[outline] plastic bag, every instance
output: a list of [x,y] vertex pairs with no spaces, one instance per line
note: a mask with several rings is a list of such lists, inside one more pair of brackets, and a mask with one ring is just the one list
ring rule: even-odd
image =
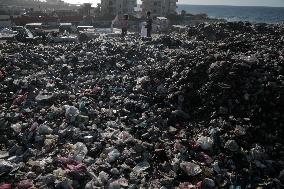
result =
[[76,161],[83,161],[83,160],[88,152],[88,150],[86,146],[86,145],[81,142],[77,142],[75,145],[75,149],[74,156],[73,156]]
[[189,176],[194,176],[199,174],[203,171],[202,170],[199,165],[189,162],[184,162],[180,163],[180,166],[182,170],[186,172]]
[[147,37],[147,29],[145,23],[142,24],[141,33],[141,37]]
[[213,144],[213,140],[209,137],[201,136],[197,141],[197,142],[203,150],[209,150],[211,149]]

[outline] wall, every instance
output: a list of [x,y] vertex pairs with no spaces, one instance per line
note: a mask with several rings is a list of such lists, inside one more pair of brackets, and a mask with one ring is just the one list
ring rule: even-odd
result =
[[11,25],[11,20],[9,15],[0,15],[0,28],[10,27]]

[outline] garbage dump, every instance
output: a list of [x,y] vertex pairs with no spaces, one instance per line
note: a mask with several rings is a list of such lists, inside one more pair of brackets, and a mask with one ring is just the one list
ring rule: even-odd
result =
[[187,32],[155,36],[152,41],[144,41],[134,36],[129,36],[124,39],[116,38],[102,38],[80,43],[48,44],[0,43],[0,146],[0,189],[16,188],[20,189],[39,188],[85,188],[89,189],[100,188],[185,188],[284,188],[284,149],[283,145],[284,127],[283,97],[284,93],[284,27],[279,25],[240,23],[203,24],[188,28]]

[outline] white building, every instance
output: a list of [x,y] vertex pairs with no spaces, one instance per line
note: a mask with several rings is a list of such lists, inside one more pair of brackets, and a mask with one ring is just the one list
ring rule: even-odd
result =
[[177,5],[178,0],[142,0],[142,10],[144,14],[149,11],[152,13],[152,16],[166,16],[171,14],[175,14],[176,12]]
[[132,14],[134,13],[134,9],[137,5],[137,0],[101,0],[101,11],[102,15],[117,15],[128,14]]
[[15,11],[27,9],[33,9],[33,11],[39,11],[50,12],[56,10],[75,10],[79,7],[74,6],[76,5],[71,5],[61,0],[48,0],[44,1],[36,0],[0,0],[0,8],[10,12],[12,12],[11,15]]

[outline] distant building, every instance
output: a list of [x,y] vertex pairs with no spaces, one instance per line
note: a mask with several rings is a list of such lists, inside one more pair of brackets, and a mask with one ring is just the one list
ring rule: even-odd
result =
[[34,11],[53,12],[51,11],[58,10],[64,10],[62,9],[71,10],[75,10],[79,7],[74,6],[76,5],[71,5],[61,0],[48,0],[44,1],[36,0],[0,0],[0,12],[2,8],[7,9],[11,10],[9,11],[11,12],[20,10],[25,9],[31,9]]
[[137,5],[137,0],[101,0],[100,9],[101,7],[101,15],[113,15],[111,16],[126,14],[133,14],[134,12],[134,10]]
[[86,16],[90,16],[91,14],[91,10],[93,9],[95,8],[93,8],[91,3],[86,3],[82,4],[78,10],[80,15]]
[[177,9],[176,3],[179,1],[177,0],[142,0],[142,10],[144,14],[148,11],[150,11],[151,12],[153,16],[166,16],[172,14],[176,14],[176,7]]

